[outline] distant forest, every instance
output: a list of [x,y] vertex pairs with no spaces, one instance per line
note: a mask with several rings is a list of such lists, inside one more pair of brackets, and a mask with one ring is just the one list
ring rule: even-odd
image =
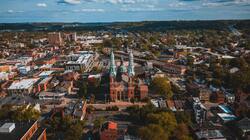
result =
[[205,29],[205,30],[209,29],[214,30],[227,30],[229,26],[233,25],[235,27],[240,30],[243,29],[248,29],[250,26],[250,20],[211,20],[207,21],[204,20],[200,21],[155,21],[133,22],[123,22],[101,23],[0,23],[0,30],[1,32],[8,31],[102,31],[100,30],[107,31],[117,31],[121,32],[134,31],[159,31],[157,32],[172,30],[201,30]]

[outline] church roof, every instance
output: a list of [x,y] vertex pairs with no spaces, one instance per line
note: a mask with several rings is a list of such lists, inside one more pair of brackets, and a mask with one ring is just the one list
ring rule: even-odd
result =
[[120,73],[126,73],[127,72],[127,68],[123,65],[121,65],[121,67],[120,65],[118,69]]

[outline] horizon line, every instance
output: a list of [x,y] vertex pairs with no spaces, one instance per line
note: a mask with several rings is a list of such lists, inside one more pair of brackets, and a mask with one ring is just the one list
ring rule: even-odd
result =
[[66,22],[49,21],[45,22],[47,21],[35,22],[0,22],[0,24],[26,24],[43,23],[63,23],[70,24],[74,23],[85,24],[96,24],[101,23],[99,24],[104,23],[132,23],[149,22],[166,22],[183,21],[245,21],[250,20],[250,19],[242,19],[238,18],[240,19],[189,19],[191,20],[187,19],[173,20],[149,20],[133,21],[111,21],[95,22],[79,22],[75,21],[69,22],[66,21]]

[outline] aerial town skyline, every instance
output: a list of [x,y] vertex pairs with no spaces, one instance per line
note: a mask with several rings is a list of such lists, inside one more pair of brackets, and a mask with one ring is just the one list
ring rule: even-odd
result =
[[0,5],[0,140],[250,140],[250,0],[1,0]]

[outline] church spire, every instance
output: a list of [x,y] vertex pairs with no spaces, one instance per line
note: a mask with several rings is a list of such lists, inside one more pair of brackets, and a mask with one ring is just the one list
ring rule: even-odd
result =
[[129,59],[128,72],[129,77],[133,77],[135,75],[134,68],[134,62],[132,50],[130,50],[129,53]]
[[110,56],[110,64],[109,73],[111,77],[115,77],[116,75],[116,68],[114,56],[113,50],[112,49]]

